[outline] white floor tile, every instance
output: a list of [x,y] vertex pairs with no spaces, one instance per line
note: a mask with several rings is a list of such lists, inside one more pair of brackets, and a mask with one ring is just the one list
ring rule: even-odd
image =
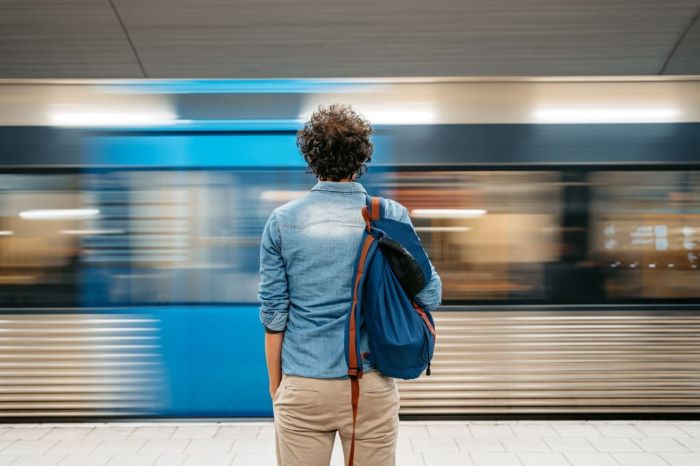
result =
[[700,438],[700,422],[696,424],[677,424],[678,427],[690,436],[696,438]]
[[693,452],[700,453],[700,438],[680,438],[679,437],[678,442],[682,443],[686,448]]
[[159,455],[155,462],[154,462],[153,466],[180,466],[187,460],[187,455],[183,454],[167,454],[165,455]]
[[481,438],[477,439],[473,438],[457,438],[456,441],[460,450],[467,453],[478,452],[504,452],[505,450],[502,444],[498,439],[492,438]]
[[[243,426],[221,426],[215,435],[215,438],[239,439],[244,438],[257,438],[261,431],[260,425],[245,425]],[[274,430],[268,430],[266,429],[263,435],[269,435],[274,436]]]
[[445,425],[426,425],[430,437],[434,438],[447,437],[468,437],[472,435],[466,424],[449,424]]
[[648,437],[653,437],[657,438],[662,437],[671,437],[676,438],[689,437],[688,433],[682,430],[678,427],[669,423],[640,423],[634,426]]
[[682,444],[684,439],[676,440],[672,438],[656,438],[643,437],[639,438],[633,438],[632,440],[641,447],[644,451],[656,453],[671,452],[687,452],[690,450]]
[[522,464],[515,453],[502,453],[480,452],[475,453],[471,453],[470,456],[474,465],[475,466],[522,466]]
[[187,455],[183,454],[178,454],[174,455],[170,454],[160,455],[157,459],[153,466],[181,466],[185,461],[187,459]]
[[156,439],[154,440],[146,440],[146,442],[138,452],[141,454],[178,454],[182,453],[191,441],[187,439]]
[[65,427],[57,427],[50,430],[47,434],[42,437],[42,439],[47,440],[79,440],[83,439],[93,431],[93,428],[75,427],[77,428]]
[[147,439],[151,440],[160,439],[170,439],[176,430],[176,426],[143,426],[135,429],[128,438],[137,439]]
[[99,454],[126,455],[134,454],[140,450],[147,441],[140,439],[113,439],[111,440],[105,440],[100,443],[94,451],[94,453]]
[[700,454],[696,453],[661,453],[660,456],[666,460],[671,466],[696,466],[700,465]]
[[412,438],[411,440],[413,447],[413,451],[418,452],[455,452],[459,451],[454,439],[450,438]]
[[62,461],[58,463],[58,466],[102,466],[106,464],[112,456],[108,455],[66,455]]
[[256,439],[245,439],[235,440],[231,449],[231,453],[263,453],[275,448],[275,443],[274,438],[258,438]]
[[515,424],[511,426],[511,430],[514,432],[517,437],[529,438],[538,437],[556,437],[557,433],[549,426],[545,424],[536,423],[538,424]]
[[200,425],[198,426],[179,426],[171,438],[176,439],[204,439],[213,438],[216,434],[220,426],[212,425]]
[[222,454],[229,453],[234,443],[234,440],[222,438],[210,439],[194,439],[186,446],[185,453],[190,454]]
[[[198,455],[188,455],[187,459],[183,464],[183,466],[230,466],[234,459],[234,455],[229,454],[225,455]],[[255,466],[254,464],[249,466]]]
[[623,438],[595,438],[589,439],[590,443],[600,452],[641,452],[642,450],[640,447],[629,439]]
[[108,461],[106,466],[152,466],[158,458],[158,455],[115,455]]
[[423,452],[423,460],[426,466],[472,466],[473,464],[468,454],[466,453],[444,452]]
[[[342,448],[342,444],[340,438],[337,433],[336,436],[333,447],[330,466],[344,466],[345,462],[344,456]],[[411,446],[409,445],[408,447],[410,450]]]
[[604,453],[566,453],[565,456],[572,465],[573,466],[619,466],[619,464],[610,454]]
[[11,463],[12,466],[55,466],[63,459],[63,455],[31,455],[29,456],[21,456]]
[[507,437],[500,440],[506,450],[506,451],[519,452],[551,452],[550,448],[540,439],[536,438],[507,438]]
[[54,440],[16,440],[1,451],[3,455],[16,455],[20,456],[25,455],[43,455],[58,442]]
[[651,453],[614,453],[613,456],[619,462],[621,466],[667,466],[667,463],[662,458],[655,454]]
[[580,452],[596,452],[596,450],[588,440],[583,438],[544,438],[543,440],[553,452],[560,452],[564,453],[569,452],[573,453]]
[[268,453],[242,453],[235,455],[234,460],[233,458],[232,466],[276,466],[276,460],[274,452]]
[[122,439],[126,439],[133,431],[135,427],[121,426],[109,426],[102,425],[98,426],[84,438],[89,439],[112,440]]
[[51,449],[47,451],[47,454],[62,454],[85,455],[92,453],[103,441],[101,440],[92,440],[85,439],[81,440],[59,440]]
[[570,464],[562,454],[558,453],[548,453],[528,452],[516,453],[524,466],[570,466]]
[[591,425],[584,423],[553,423],[551,426],[557,433],[560,437],[567,438],[594,438],[601,437],[601,434]]
[[515,437],[515,433],[511,430],[509,425],[493,424],[474,424],[469,426],[472,436],[476,438],[498,438]]
[[415,424],[402,422],[399,426],[399,437],[407,436],[408,437],[429,437],[428,431],[425,425],[419,424]]
[[45,427],[13,427],[7,431],[2,435],[2,439],[7,440],[36,440],[40,439],[52,429]]
[[630,424],[620,424],[600,423],[593,426],[601,433],[603,437],[613,438],[626,437],[624,438],[640,437],[644,435],[643,433]]
[[407,451],[397,451],[396,460],[397,466],[425,466],[422,455],[418,453]]
[[[577,422],[565,421],[530,421],[402,422],[397,445],[397,466],[511,466],[700,466],[700,422],[629,421]],[[129,423],[0,425],[0,435],[15,438],[0,438],[0,465],[21,466],[184,466],[273,466],[275,462],[274,426],[272,422],[187,423]],[[344,466],[341,443],[337,438],[330,466]]]

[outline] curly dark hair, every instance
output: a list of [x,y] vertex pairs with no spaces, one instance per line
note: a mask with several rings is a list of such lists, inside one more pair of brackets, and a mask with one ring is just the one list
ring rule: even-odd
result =
[[373,145],[369,138],[373,131],[369,122],[357,113],[349,106],[341,104],[334,104],[327,107],[319,106],[318,110],[314,112],[301,130],[297,134],[297,144],[312,173],[322,180],[338,181],[347,178],[353,180],[363,175],[367,169],[366,163],[370,163],[373,150]]

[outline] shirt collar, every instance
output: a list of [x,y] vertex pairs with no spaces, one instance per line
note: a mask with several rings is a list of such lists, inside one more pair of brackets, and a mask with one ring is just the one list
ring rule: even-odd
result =
[[368,194],[362,184],[354,181],[348,182],[326,181],[318,181],[313,187],[310,191],[328,191],[345,193],[360,192],[366,194]]

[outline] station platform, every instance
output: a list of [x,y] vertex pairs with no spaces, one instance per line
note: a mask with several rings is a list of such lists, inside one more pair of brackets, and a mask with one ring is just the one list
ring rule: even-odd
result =
[[[700,421],[431,421],[425,422],[401,421],[397,458],[397,466],[696,466],[700,465]],[[29,466],[275,466],[273,422],[120,422],[116,423],[44,424],[0,424],[0,465]],[[331,466],[343,466],[343,461],[339,439],[336,440]]]

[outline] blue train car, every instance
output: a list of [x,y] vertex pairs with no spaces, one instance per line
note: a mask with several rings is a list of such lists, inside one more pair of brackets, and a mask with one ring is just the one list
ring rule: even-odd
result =
[[[297,151],[295,132],[316,105],[349,102],[375,124],[375,155],[362,182],[373,194],[395,198],[409,208],[413,221],[444,282],[443,306],[435,314],[439,334],[433,376],[400,384],[403,416],[574,413],[687,413],[700,411],[700,374],[692,364],[700,346],[695,336],[700,329],[700,80],[688,78],[634,80],[421,80],[98,81],[87,83],[0,83],[0,104],[12,101],[19,111],[0,126],[0,310],[2,314],[0,415],[7,419],[123,417],[271,417],[263,343],[256,299],[259,239],[265,220],[274,207],[304,195],[315,182]],[[36,85],[52,92],[35,93]]]

